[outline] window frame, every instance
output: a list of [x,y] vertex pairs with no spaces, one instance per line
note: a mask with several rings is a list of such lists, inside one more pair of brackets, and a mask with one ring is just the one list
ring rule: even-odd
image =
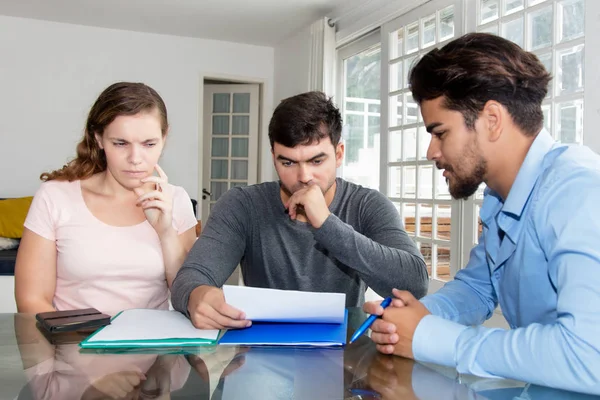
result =
[[[545,8],[548,4],[552,4],[553,16],[552,46],[534,50],[534,54],[552,53],[552,74],[557,71],[558,60],[555,55],[557,50],[570,47],[576,42],[584,43],[583,60],[583,90],[574,94],[557,96],[554,80],[550,89],[552,93],[544,102],[544,106],[551,104],[551,122],[549,131],[557,139],[557,104],[573,99],[583,99],[583,126],[581,142],[596,152],[600,152],[600,135],[594,134],[593,127],[600,123],[600,115],[597,111],[600,106],[600,91],[585,90],[585,86],[592,87],[600,80],[600,74],[595,66],[600,64],[600,49],[590,44],[589,38],[599,35],[595,30],[596,17],[600,12],[600,2],[584,0],[585,14],[585,24],[583,36],[563,44],[556,42],[558,31],[557,3],[561,0],[547,0],[529,7],[529,0],[525,0],[523,9],[502,17],[502,11],[505,0],[498,0],[499,17],[485,25],[497,24],[500,33],[502,20],[513,19],[523,15],[523,43],[525,49],[529,49],[528,13]],[[479,30],[480,0],[433,0],[418,5],[413,9],[399,16],[382,23],[377,33],[381,46],[381,55],[380,154],[380,191],[388,197],[389,161],[388,153],[390,120],[389,110],[390,54],[390,34],[402,27],[412,23],[450,5],[454,5],[455,18],[454,27],[456,37],[468,32],[474,32]],[[453,200],[451,215],[451,271],[453,275],[467,264],[471,249],[477,244],[478,234],[478,211],[482,204],[482,196],[478,195],[465,200]],[[338,96],[343,89],[343,62],[339,62],[343,54],[356,54],[370,47],[359,43],[364,39],[358,39],[338,48]],[[430,293],[438,290],[445,282],[434,279],[430,279]],[[434,46],[440,46],[447,42],[442,42]],[[338,173],[343,176],[343,168]]]
[[[381,36],[380,29],[378,28],[351,42],[337,48],[336,51],[336,95],[338,108],[342,116],[346,115],[345,95],[346,81],[344,66],[344,61],[356,55],[381,45]],[[343,178],[344,174],[344,164],[343,162],[337,171],[337,176]],[[345,130],[344,129],[341,136],[345,136]],[[342,137],[343,141],[345,142],[346,137]],[[344,125],[347,121],[343,121]]]
[[[450,6],[454,6],[454,37],[440,42],[421,48],[421,40],[419,36],[419,50],[411,54],[419,56],[438,46],[442,45],[463,34],[464,30],[464,4],[462,0],[433,0],[416,8],[409,12],[382,25],[381,30],[382,47],[381,60],[381,90],[382,100],[381,104],[380,169],[380,191],[389,198],[388,184],[389,180],[389,168],[404,163],[390,162],[388,149],[390,141],[390,110],[389,99],[397,94],[407,92],[404,87],[390,92],[390,66],[402,57],[391,57],[391,35],[400,29],[416,22],[421,23],[421,19],[426,17]],[[432,217],[435,213],[436,204],[450,204],[451,208],[450,222],[451,226],[450,239],[448,244],[450,248],[450,273],[452,278],[461,264],[462,235],[461,230],[462,206],[460,201],[452,199],[441,201],[433,197],[426,202],[432,204]],[[435,229],[432,225],[432,238],[425,241],[431,241],[431,251],[432,277],[436,266],[434,259],[436,255],[435,246],[446,243],[439,242],[436,238]],[[429,292],[435,292],[444,285],[445,281],[430,277],[430,283]],[[420,165],[432,165],[434,170],[433,190],[435,191],[435,181],[440,178],[435,175],[435,167],[433,161],[419,162],[419,151],[417,147],[417,157],[416,168]],[[413,124],[406,124],[411,128],[414,124],[417,129],[417,144],[419,135],[418,128],[424,126],[419,112],[417,123]],[[415,209],[415,225],[419,217],[419,206]],[[419,183],[418,173],[416,169],[415,186]],[[414,200],[415,204],[419,204],[419,197],[416,195]],[[415,227],[415,241],[418,229]],[[406,71],[402,72],[406,77]]]

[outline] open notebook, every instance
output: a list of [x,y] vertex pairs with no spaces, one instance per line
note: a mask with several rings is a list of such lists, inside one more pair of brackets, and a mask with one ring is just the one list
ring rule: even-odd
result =
[[118,314],[111,320],[111,324],[100,329],[80,343],[80,347],[85,348],[140,348],[193,346],[214,345],[219,335],[220,330],[204,330],[196,329],[184,315],[176,311],[144,309],[129,309]]
[[231,286],[223,287],[227,303],[245,312],[247,318],[254,322],[250,328],[227,330],[219,341],[220,330],[206,330],[196,329],[187,318],[178,312],[165,310],[132,309],[121,312],[113,318],[110,325],[102,328],[79,344],[83,348],[144,348],[200,346],[220,344],[237,345],[284,345],[307,346],[338,346],[346,344],[347,322],[347,313],[345,309],[345,294],[303,292]]

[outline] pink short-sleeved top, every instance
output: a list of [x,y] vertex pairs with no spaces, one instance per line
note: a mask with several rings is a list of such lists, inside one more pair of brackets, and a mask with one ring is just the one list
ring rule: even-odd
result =
[[[96,218],[87,207],[83,198],[80,181],[50,181],[42,184],[34,197],[24,225],[28,229],[41,236],[56,243],[57,253],[56,271],[57,279],[53,304],[57,310],[79,309],[92,307],[106,313],[113,314],[125,309],[136,308],[167,309],[169,295],[160,241],[155,229],[146,221],[133,226],[119,227],[108,225]],[[197,224],[189,196],[183,188],[171,185],[173,192],[173,226],[180,235]]]

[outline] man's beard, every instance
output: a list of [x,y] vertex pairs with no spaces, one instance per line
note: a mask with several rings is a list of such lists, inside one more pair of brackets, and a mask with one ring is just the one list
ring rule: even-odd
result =
[[478,157],[471,175],[465,176],[457,175],[450,166],[445,166],[440,164],[436,164],[438,168],[443,169],[451,173],[451,179],[446,178],[446,182],[448,183],[451,196],[456,199],[466,199],[473,195],[484,181],[487,171],[487,163],[483,158]]

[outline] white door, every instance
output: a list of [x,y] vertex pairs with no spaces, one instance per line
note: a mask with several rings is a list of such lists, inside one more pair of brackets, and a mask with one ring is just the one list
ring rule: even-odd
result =
[[230,188],[238,186],[247,186],[257,183],[258,159],[259,111],[259,84],[205,84],[204,89],[204,108],[203,137],[204,141],[203,162],[202,197],[201,218],[206,222],[212,206]]

